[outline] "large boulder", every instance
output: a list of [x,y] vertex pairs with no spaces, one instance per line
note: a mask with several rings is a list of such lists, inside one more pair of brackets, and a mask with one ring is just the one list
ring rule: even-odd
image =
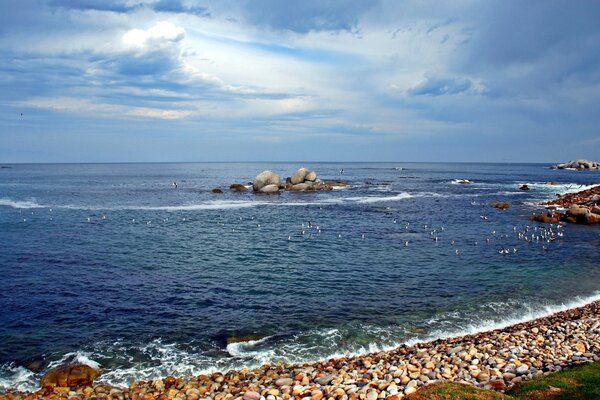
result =
[[100,374],[100,369],[81,363],[68,363],[66,364],[62,364],[49,370],[43,377],[40,383],[41,387],[50,387],[54,386],[65,387],[91,386],[95,378],[97,378]]
[[302,183],[306,180],[307,175],[309,175],[312,171],[306,168],[302,167],[299,169],[291,176],[290,181],[291,184],[294,185]]
[[280,188],[278,184],[270,184],[262,187],[259,191],[259,193],[263,193],[270,194],[278,193]]
[[279,191],[279,185],[280,179],[278,175],[271,171],[266,170],[262,172],[256,176],[253,182],[253,191],[261,191],[265,186],[272,185],[276,185]]
[[305,177],[305,183],[306,181],[315,182],[317,180],[317,176],[316,172],[312,171],[310,171]]

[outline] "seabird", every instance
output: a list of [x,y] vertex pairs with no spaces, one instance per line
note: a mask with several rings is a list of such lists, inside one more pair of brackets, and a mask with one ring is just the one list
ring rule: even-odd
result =
[[409,241],[405,241],[405,246],[406,248],[409,244]]

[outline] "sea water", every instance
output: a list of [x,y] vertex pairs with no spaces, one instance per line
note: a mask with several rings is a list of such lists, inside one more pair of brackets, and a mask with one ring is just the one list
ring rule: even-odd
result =
[[[0,388],[34,389],[45,371],[68,358],[101,366],[101,381],[117,385],[171,375],[187,375],[280,362],[300,363],[391,348],[397,345],[484,330],[535,317],[600,298],[600,227],[572,225],[552,229],[562,234],[549,242],[542,237],[541,225],[527,220],[541,201],[600,182],[600,172],[555,171],[542,164],[306,163],[322,179],[346,180],[349,186],[325,192],[283,192],[277,195],[229,192],[230,183],[248,184],[261,170],[270,169],[286,178],[302,165],[298,163],[190,163],[182,164],[95,164],[13,165],[0,170]],[[497,200],[512,203],[506,211],[489,205]],[[530,191],[518,190],[527,183]],[[211,193],[218,186],[224,193]]]

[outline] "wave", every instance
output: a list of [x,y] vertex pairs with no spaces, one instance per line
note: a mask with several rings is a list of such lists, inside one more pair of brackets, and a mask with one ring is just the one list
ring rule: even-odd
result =
[[43,208],[47,208],[47,206],[39,204],[32,200],[30,201],[25,201],[13,200],[9,198],[0,198],[0,206],[6,206],[19,209]]
[[162,205],[158,206],[142,205],[105,206],[91,205],[75,205],[71,204],[61,205],[43,205],[30,201],[21,201],[9,199],[0,199],[0,206],[3,205],[15,208],[48,208],[91,211],[165,211],[169,212],[188,211],[217,210],[239,209],[256,207],[271,206],[283,207],[288,206],[325,205],[348,204],[364,204],[391,201],[397,201],[415,197],[427,197],[444,196],[437,193],[419,193],[411,194],[406,192],[402,192],[392,196],[370,196],[348,197],[333,197],[320,199],[317,201],[313,200],[303,201],[276,201],[279,199],[271,199],[274,201],[254,200],[213,200],[190,204],[174,205]]

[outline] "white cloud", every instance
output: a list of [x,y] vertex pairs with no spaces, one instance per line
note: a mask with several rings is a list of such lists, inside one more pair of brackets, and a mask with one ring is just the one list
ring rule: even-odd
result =
[[123,34],[122,41],[126,46],[138,49],[145,49],[153,45],[165,42],[178,42],[184,38],[185,34],[185,30],[168,21],[159,21],[151,27],[145,30],[141,29],[132,29]]

